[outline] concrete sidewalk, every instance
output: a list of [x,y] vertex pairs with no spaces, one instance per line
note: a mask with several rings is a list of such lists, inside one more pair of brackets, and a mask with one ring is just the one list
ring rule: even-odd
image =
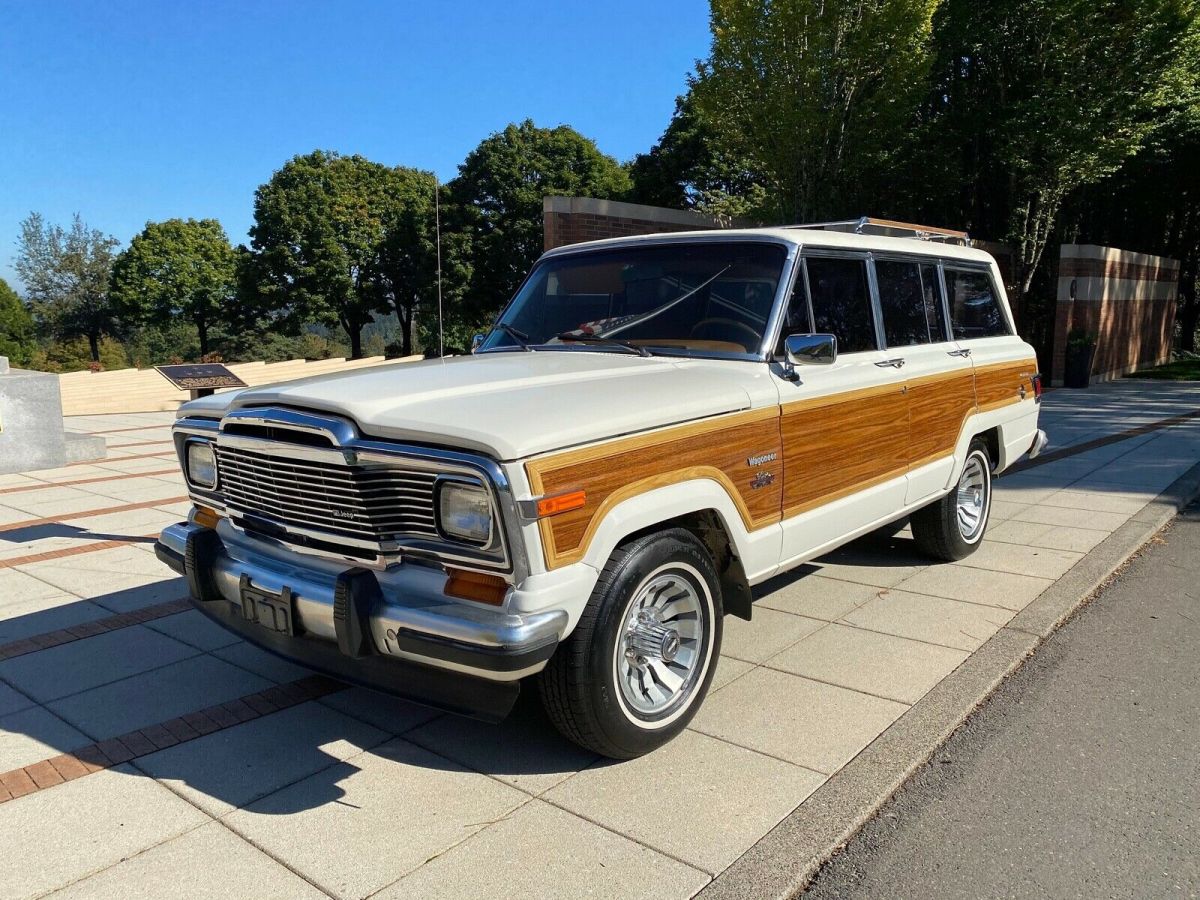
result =
[[1032,659],[992,697],[819,876],[806,896],[813,900],[854,898],[1121,897],[1196,897],[1200,892],[1200,771],[1196,764],[1200,717],[1195,700],[1200,674],[1200,508],[1193,504],[1078,615],[1053,635]]
[[[153,556],[150,536],[188,508],[169,442],[169,413],[74,418],[67,427],[107,436],[111,456],[105,463],[0,478],[0,802],[0,828],[10,841],[0,864],[0,893],[31,897],[63,888],[87,895],[167,893],[278,896],[692,896],[728,868],[1021,612],[1072,571],[1200,458],[1200,419],[1179,418],[1200,409],[1200,385],[1125,382],[1045,396],[1043,415],[1053,451],[1073,445],[1091,448],[999,480],[990,530],[980,551],[960,564],[931,566],[914,553],[908,535],[863,540],[759,589],[753,623],[730,618],[713,692],[691,728],[666,748],[632,763],[603,762],[558,739],[533,702],[523,702],[508,723],[490,726],[307,678],[308,674],[236,640],[195,613],[171,606],[186,590]],[[61,756],[98,743],[92,774],[64,773]],[[1120,436],[1168,419],[1164,428]]]

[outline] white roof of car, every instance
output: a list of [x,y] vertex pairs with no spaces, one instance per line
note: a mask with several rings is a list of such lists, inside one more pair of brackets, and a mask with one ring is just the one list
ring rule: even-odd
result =
[[791,226],[739,229],[724,229],[684,232],[672,232],[614,238],[562,246],[549,251],[544,255],[551,256],[574,251],[633,245],[687,241],[770,240],[802,247],[869,251],[914,255],[926,255],[937,258],[954,259],[979,263],[994,263],[993,257],[984,250],[954,244],[911,238],[902,238]]

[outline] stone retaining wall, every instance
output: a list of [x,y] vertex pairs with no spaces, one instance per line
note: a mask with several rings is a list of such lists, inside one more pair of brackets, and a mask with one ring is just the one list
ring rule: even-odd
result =
[[[63,416],[172,410],[189,398],[188,392],[177,390],[154,369],[126,369],[94,373],[86,371],[59,374]],[[229,364],[228,368],[251,387],[293,380],[304,377],[378,365],[386,363],[411,362],[423,358],[418,356],[389,360],[380,355],[356,360],[340,358],[313,360],[298,359],[272,363],[256,362]]]

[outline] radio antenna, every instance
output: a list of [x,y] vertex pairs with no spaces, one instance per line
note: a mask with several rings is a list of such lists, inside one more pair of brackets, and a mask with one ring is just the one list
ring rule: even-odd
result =
[[444,354],[444,335],[443,312],[442,281],[441,247],[440,226],[440,193],[438,181],[435,173],[434,178],[435,208],[435,231],[436,235],[437,275],[438,332],[438,355],[440,359]]

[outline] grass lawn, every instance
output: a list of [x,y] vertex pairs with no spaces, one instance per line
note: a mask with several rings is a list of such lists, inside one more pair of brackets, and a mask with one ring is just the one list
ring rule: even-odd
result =
[[1182,381],[1200,381],[1200,356],[1175,360],[1169,363],[1153,368],[1129,373],[1126,377]]

